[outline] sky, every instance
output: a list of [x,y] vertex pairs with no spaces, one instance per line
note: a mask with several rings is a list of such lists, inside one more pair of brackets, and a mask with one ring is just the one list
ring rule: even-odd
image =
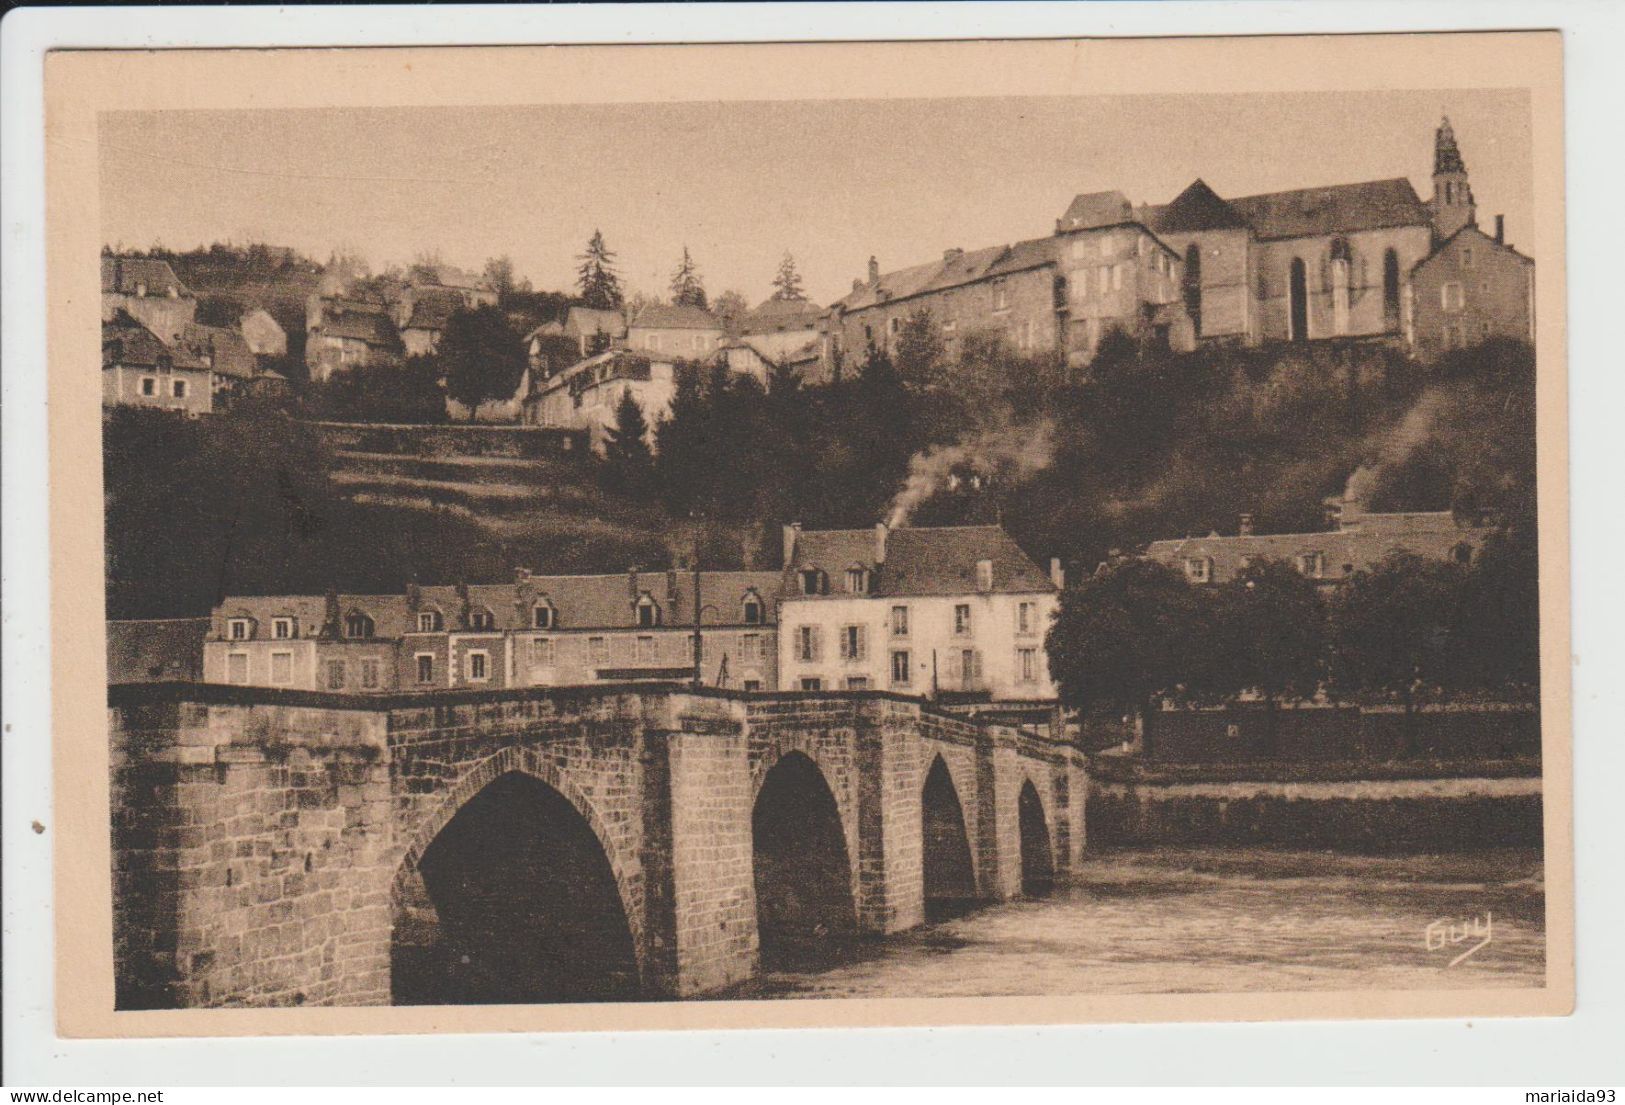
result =
[[1486,229],[1504,212],[1509,242],[1526,244],[1532,233],[1529,97],[1521,90],[1346,93],[552,105],[524,107],[117,112],[100,117],[100,203],[104,242],[128,248],[256,241],[294,247],[320,261],[337,249],[360,253],[376,271],[426,252],[477,271],[490,256],[507,255],[538,290],[572,290],[577,256],[596,228],[602,231],[629,288],[663,295],[685,244],[712,295],[738,289],[752,304],[767,297],[781,255],[794,254],[811,298],[825,304],[847,293],[874,254],[884,271],[929,261],[951,246],[972,249],[1046,235],[1075,193],[1118,188],[1136,203],[1165,203],[1199,175],[1223,197],[1407,175],[1424,201],[1431,193],[1433,135],[1442,114],[1451,118]]

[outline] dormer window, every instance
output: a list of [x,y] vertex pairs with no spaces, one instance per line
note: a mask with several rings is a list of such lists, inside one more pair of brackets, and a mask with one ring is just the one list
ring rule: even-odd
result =
[[868,570],[860,566],[855,566],[848,569],[846,574],[848,592],[855,594],[866,594],[868,590]]
[[755,591],[746,592],[742,606],[742,620],[745,625],[760,625],[765,623],[765,609],[763,601]]
[[487,631],[494,628],[494,616],[490,610],[482,608],[470,610],[469,619],[469,625],[472,630]]
[[344,618],[344,636],[349,639],[369,639],[373,638],[375,631],[374,621],[371,617],[360,611],[353,611]]
[[285,616],[273,618],[272,623],[272,637],[279,640],[292,639],[295,635],[296,624],[294,618]]
[[533,607],[532,616],[533,627],[539,629],[553,629],[556,624],[556,612],[549,602],[544,600],[539,602]]
[[1298,555],[1296,560],[1299,571],[1308,578],[1320,578],[1324,571],[1324,555],[1319,552],[1311,552]]
[[658,603],[646,593],[639,598],[635,608],[636,624],[639,628],[652,628],[661,625],[661,609]]
[[803,569],[798,573],[801,593],[805,595],[816,595],[827,594],[828,590],[827,576],[821,570],[814,568]]
[[227,624],[227,633],[228,639],[237,641],[252,639],[252,623],[250,618],[231,618]]
[[1184,569],[1187,580],[1192,583],[1205,584],[1212,580],[1212,562],[1210,558],[1204,557],[1191,557],[1184,560]]
[[983,559],[976,562],[976,580],[978,592],[990,592],[993,588],[993,562],[989,559]]
[[417,631],[425,633],[434,632],[440,632],[443,628],[443,619],[441,613],[437,610],[427,610],[418,612],[416,621]]

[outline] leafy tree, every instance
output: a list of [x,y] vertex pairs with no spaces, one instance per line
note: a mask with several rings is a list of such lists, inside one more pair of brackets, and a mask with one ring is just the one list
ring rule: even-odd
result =
[[504,255],[487,260],[483,272],[484,279],[498,294],[500,302],[505,302],[512,293],[520,289],[516,282],[514,266],[511,257]]
[[685,244],[678,266],[673,275],[670,286],[673,305],[695,307],[707,310],[707,297],[697,268]]
[[485,400],[510,398],[515,392],[526,365],[526,352],[520,337],[513,332],[500,308],[488,305],[453,314],[448,320],[437,349],[437,358],[446,380],[446,396],[470,408],[470,420],[477,405]]
[[903,380],[910,386],[920,390],[928,389],[940,383],[943,375],[945,348],[938,326],[929,308],[917,307],[905,318],[897,341],[897,368]]
[[772,299],[784,301],[804,301],[806,297],[801,278],[793,255],[787,250],[781,260],[772,282],[775,290],[772,294]]
[[1501,530],[1489,536],[1466,578],[1460,620],[1456,628],[1457,679],[1460,684],[1480,688],[1504,697],[1524,698],[1539,694],[1539,588],[1537,539],[1532,525]]
[[628,388],[623,391],[615,411],[615,423],[606,433],[604,458],[606,481],[611,489],[638,499],[646,498],[652,490],[654,473],[652,453],[648,439],[649,427],[641,406]]
[[1377,567],[1355,573],[1332,608],[1333,678],[1339,690],[1365,690],[1396,694],[1405,706],[1407,750],[1415,753],[1413,718],[1420,694],[1429,686],[1450,683],[1460,670],[1452,643],[1452,629],[1460,623],[1465,580],[1461,566],[1401,551],[1388,555]]
[[724,329],[729,335],[736,336],[742,332],[744,321],[749,312],[749,304],[742,294],[734,290],[727,290],[716,297],[712,305],[713,311],[721,321]]
[[1062,594],[1059,610],[1045,641],[1050,664],[1063,704],[1082,711],[1127,713],[1142,718],[1160,697],[1174,690],[1194,667],[1193,655],[1203,618],[1199,596],[1172,568],[1155,561],[1127,559],[1111,564]]
[[407,358],[400,364],[361,365],[336,371],[326,380],[308,385],[305,400],[306,409],[315,417],[344,421],[399,423],[440,423],[446,420],[445,392],[442,387],[439,362],[435,357],[419,355]]
[[614,266],[615,254],[609,250],[600,231],[595,229],[584,254],[578,256],[578,286],[582,302],[585,306],[603,310],[618,310],[623,304],[622,286]]

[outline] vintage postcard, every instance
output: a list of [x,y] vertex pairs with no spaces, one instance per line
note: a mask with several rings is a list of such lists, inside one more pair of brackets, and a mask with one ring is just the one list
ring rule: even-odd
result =
[[1561,60],[1557,33],[1255,38],[55,53],[47,60],[58,1022],[73,1037],[1567,1014],[1573,1002]]

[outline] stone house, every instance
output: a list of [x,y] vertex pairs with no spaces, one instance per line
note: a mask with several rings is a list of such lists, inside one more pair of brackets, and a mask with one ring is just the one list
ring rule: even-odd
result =
[[101,256],[101,306],[103,323],[111,322],[121,311],[149,329],[163,342],[171,342],[195,319],[197,300],[192,292],[181,281],[167,260],[105,255]]
[[214,410],[215,374],[208,358],[185,346],[171,346],[144,324],[122,311],[102,325],[103,406],[127,405],[181,411],[190,415],[210,414]]
[[408,624],[405,600],[401,595],[338,594],[330,596],[233,596],[214,609],[203,649],[203,679],[207,682],[331,691],[382,692],[400,688],[397,648]]
[[1056,694],[1043,644],[1062,586],[1058,565],[1047,575],[997,526],[890,528],[880,523],[871,530],[807,531],[793,525],[784,529],[784,570],[779,621],[780,678],[784,689],[821,690],[884,689],[906,694],[1008,703],[1052,703]]
[[258,360],[241,333],[231,328],[194,323],[185,324],[173,344],[191,362],[207,364],[212,371],[212,388],[218,405],[229,404],[232,397],[251,392],[253,382],[260,373]]
[[569,308],[564,317],[543,324],[524,335],[533,368],[540,368],[550,375],[567,366],[538,364],[538,359],[545,353],[540,339],[547,336],[560,336],[575,342],[578,360],[601,353],[614,345],[624,343],[627,333],[626,318],[620,311],[574,306]]
[[317,294],[307,300],[306,362],[312,382],[324,382],[336,371],[367,365],[395,363],[405,351],[388,304],[380,302]]
[[1290,534],[1254,534],[1251,515],[1241,515],[1237,534],[1158,540],[1148,546],[1144,556],[1179,570],[1192,585],[1207,586],[1230,581],[1250,564],[1264,558],[1289,562],[1324,590],[1336,590],[1356,573],[1374,567],[1392,552],[1408,552],[1422,557],[1471,564],[1491,530],[1487,527],[1462,523],[1449,512],[1369,513],[1354,502],[1346,501],[1337,505],[1335,527],[1325,532]]
[[602,450],[607,430],[616,423],[616,409],[624,393],[630,393],[639,404],[651,430],[669,412],[676,389],[676,359],[662,359],[640,351],[617,348],[592,356],[544,380],[537,380],[521,401],[523,422],[528,425],[588,430],[593,448]]
[[415,293],[411,298],[410,311],[399,330],[405,356],[428,355],[436,351],[440,337],[452,315],[468,306],[464,298],[455,290],[429,288]]
[[1534,261],[1504,242],[1504,221],[1497,215],[1495,235],[1486,234],[1474,223],[1466,223],[1444,240],[1434,252],[1414,266],[1410,274],[1410,325],[1413,347],[1419,357],[1430,361],[1449,351],[1497,337],[1534,342]]
[[274,358],[285,356],[287,352],[287,332],[265,308],[256,307],[245,312],[239,321],[238,328],[250,351],[259,357]]
[[721,320],[708,311],[697,307],[660,304],[653,304],[643,308],[628,320],[624,345],[630,349],[682,360],[708,360],[723,343],[725,333]]

